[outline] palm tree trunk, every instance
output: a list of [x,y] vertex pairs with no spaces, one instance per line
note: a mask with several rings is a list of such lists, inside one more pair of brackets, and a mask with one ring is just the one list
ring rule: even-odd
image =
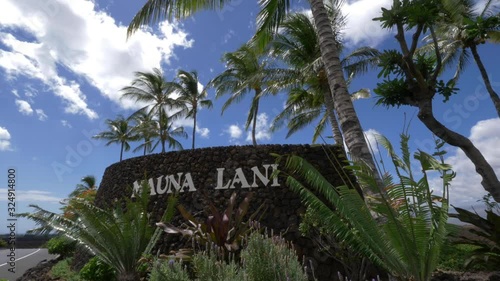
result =
[[330,89],[328,85],[322,85],[325,105],[332,130],[334,140],[337,145],[341,146],[345,152],[345,148],[343,144],[343,139],[335,113],[334,106],[334,102]]
[[475,61],[478,67],[487,90],[494,105],[498,115],[500,118],[500,99],[498,95],[494,90],[491,85],[487,72],[485,68],[477,51],[477,46],[473,44],[470,48],[473,55]]
[[259,105],[259,100],[258,95],[259,95],[261,91],[260,90],[256,90],[254,100],[252,101],[256,104],[253,106],[254,110],[254,114],[252,122],[252,138],[253,146],[257,146],[256,137],[256,127],[257,117]]
[[482,177],[481,185],[489,192],[497,202],[500,202],[500,182],[497,177],[494,170],[481,153],[468,138],[449,129],[435,119],[432,109],[432,100],[427,100],[427,99],[418,104],[419,110],[418,117],[426,126],[430,130],[437,136],[449,144],[453,146],[459,147],[472,162],[474,164],[476,172]]
[[196,119],[197,111],[196,107],[193,107],[193,118],[194,120],[193,124],[194,122],[192,137],[192,149],[196,148],[195,147],[195,137],[197,121]]
[[318,31],[320,44],[321,56],[326,68],[329,85],[334,98],[334,106],[339,118],[339,121],[345,141],[353,159],[364,161],[372,170],[375,177],[379,180],[379,178],[376,166],[365,139],[363,131],[356,113],[350,96],[348,92],[339,57],[339,51],[337,47],[329,18],[323,0],[309,0],[315,24]]
[[120,163],[122,161],[122,157],[124,149],[124,142],[121,142],[120,157]]

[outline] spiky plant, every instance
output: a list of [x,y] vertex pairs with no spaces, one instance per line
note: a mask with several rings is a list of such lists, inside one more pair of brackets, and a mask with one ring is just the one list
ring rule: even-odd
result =
[[[129,199],[125,199],[125,209],[120,203],[110,210],[102,209],[85,200],[75,197],[72,202],[78,217],[75,221],[66,218],[62,215],[48,211],[36,205],[29,205],[36,210],[31,213],[26,213],[19,215],[34,221],[39,224],[44,224],[85,246],[89,250],[101,260],[115,269],[117,273],[117,279],[127,281],[137,280],[138,276],[137,267],[137,262],[144,253],[151,250],[152,246],[158,239],[159,231],[155,234],[155,230],[147,210],[149,199],[148,188],[143,188],[140,196],[133,201]],[[169,197],[167,208],[163,219],[172,219],[176,197]]]
[[[442,161],[442,153],[439,153],[441,161],[422,151],[415,152],[414,158],[420,165],[422,176],[419,180],[412,171],[411,160],[408,143],[409,137],[402,133],[401,140],[402,157],[398,156],[390,143],[386,138],[379,136],[379,141],[388,151],[395,168],[397,181],[389,174],[382,175],[383,190],[378,189],[377,181],[366,165],[357,163],[349,167],[355,174],[361,185],[377,190],[379,195],[376,202],[370,203],[364,200],[355,189],[351,188],[347,182],[344,186],[334,187],[307,161],[297,156],[287,156],[285,170],[288,174],[286,182],[291,189],[299,194],[306,205],[317,213],[324,226],[339,239],[351,245],[354,249],[385,269],[396,279],[422,281],[429,280],[439,260],[439,254],[446,237],[446,224],[448,216],[448,187],[455,174],[451,171],[451,167]],[[430,171],[440,172],[442,180],[441,195],[436,195],[432,192],[428,177]],[[443,143],[438,143],[439,149]]]

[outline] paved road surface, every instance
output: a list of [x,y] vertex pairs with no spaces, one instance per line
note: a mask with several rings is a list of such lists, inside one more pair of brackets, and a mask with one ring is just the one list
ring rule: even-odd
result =
[[37,265],[40,261],[52,259],[56,257],[56,256],[48,254],[47,249],[16,249],[15,273],[10,272],[9,269],[11,266],[9,263],[9,257],[10,251],[7,249],[2,249],[0,252],[0,279],[4,278],[10,281],[15,281],[19,277],[27,270]]

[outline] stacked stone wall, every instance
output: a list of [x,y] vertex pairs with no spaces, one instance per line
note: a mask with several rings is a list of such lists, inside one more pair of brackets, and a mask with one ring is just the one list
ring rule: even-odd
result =
[[[154,189],[156,194],[151,196],[150,210],[155,222],[159,221],[165,209],[169,191],[175,191],[175,185],[167,186],[165,178],[176,179],[179,184],[185,186],[179,197],[179,202],[192,212],[202,215],[208,203],[212,203],[222,210],[226,207],[229,198],[233,192],[238,193],[238,203],[250,192],[254,192],[250,213],[264,203],[265,211],[260,222],[262,226],[271,229],[276,233],[285,233],[284,237],[293,243],[298,255],[314,266],[315,276],[320,280],[333,280],[339,269],[336,263],[322,253],[311,240],[301,235],[298,229],[301,216],[306,210],[299,197],[287,187],[283,177],[274,180],[270,179],[266,186],[261,178],[253,175],[256,168],[262,176],[269,176],[277,159],[270,154],[296,154],[306,159],[314,166],[335,186],[343,184],[342,178],[335,170],[340,171],[343,157],[339,157],[339,162],[334,169],[330,163],[338,161],[327,157],[325,150],[332,152],[328,155],[344,155],[335,146],[285,145],[265,145],[263,146],[236,146],[207,148],[150,155],[128,159],[112,165],[105,170],[95,202],[101,207],[110,206],[117,199],[131,196],[135,183],[145,179],[152,179],[152,183],[156,185],[160,177],[160,190]],[[182,245],[181,237],[164,235],[157,246],[163,253]],[[178,215],[174,220],[174,224],[182,223],[182,218]],[[278,169],[283,167],[285,163],[279,163]],[[259,187],[250,187],[255,182]],[[247,180],[247,187],[242,186]],[[186,180],[189,176],[193,181]],[[232,184],[234,180],[239,183]],[[242,172],[245,178],[241,178]]]

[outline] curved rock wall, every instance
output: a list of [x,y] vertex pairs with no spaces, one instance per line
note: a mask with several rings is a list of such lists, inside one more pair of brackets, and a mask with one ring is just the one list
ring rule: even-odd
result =
[[[200,213],[207,204],[205,200],[209,200],[221,209],[225,207],[232,192],[238,192],[238,203],[250,191],[255,192],[250,207],[255,209],[263,203],[267,208],[260,222],[263,226],[273,229],[275,233],[287,231],[285,237],[293,242],[299,256],[303,256],[313,264],[316,277],[322,280],[332,280],[337,271],[332,261],[323,256],[310,239],[301,236],[298,228],[300,216],[306,211],[298,196],[285,187],[285,178],[271,179],[270,175],[273,169],[283,167],[283,162],[276,168],[276,159],[270,153],[300,155],[316,167],[333,185],[341,185],[342,181],[339,175],[335,174],[322,146],[296,145],[267,145],[258,147],[248,146],[239,146],[207,148],[151,155],[129,159],[109,166],[105,172],[96,199],[97,206],[109,206],[115,198],[130,197],[135,185],[142,180],[149,179],[151,185],[155,185],[150,206],[154,218],[158,221],[163,214],[169,192],[181,190],[179,202],[191,211]],[[165,252],[179,242],[180,237],[164,237],[157,246]],[[338,148],[331,146],[327,148],[338,155],[343,155]],[[180,222],[182,218],[178,217],[174,221]]]

